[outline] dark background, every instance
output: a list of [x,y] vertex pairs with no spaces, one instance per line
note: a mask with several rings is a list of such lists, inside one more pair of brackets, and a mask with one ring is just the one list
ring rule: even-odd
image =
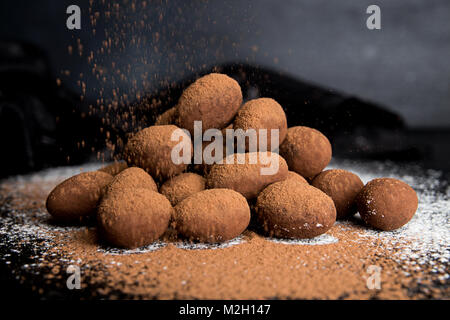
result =
[[[354,125],[347,127],[342,119],[337,130],[328,132],[336,154],[345,157],[354,156],[419,162],[425,166],[449,170],[450,86],[450,3],[446,0],[352,1],[267,1],[148,1],[144,9],[141,1],[95,1],[90,6],[88,1],[42,1],[5,0],[0,3],[0,38],[3,42],[2,79],[0,88],[2,144],[7,150],[9,160],[2,159],[2,176],[57,165],[78,163],[89,159],[89,155],[105,149],[103,136],[98,131],[99,126],[112,126],[106,130],[120,136],[130,128],[102,122],[106,115],[98,112],[89,116],[89,105],[98,111],[100,104],[97,100],[102,95],[106,101],[120,100],[119,109],[125,109],[145,96],[160,97],[161,89],[186,85],[197,74],[222,64],[245,63],[247,74],[246,81],[262,93],[286,100],[283,105],[297,121],[290,124],[311,124],[326,132],[330,125],[317,122],[317,114],[300,113],[298,105],[310,99],[317,110],[323,110],[323,117],[336,117],[336,113],[326,113],[337,105],[355,115],[352,121],[362,124],[356,130]],[[71,4],[80,5],[82,13],[82,30],[72,32],[66,28],[66,8]],[[366,28],[366,8],[372,4],[380,5],[382,29],[371,31]],[[16,41],[36,46],[25,50],[23,56],[12,63],[10,57],[20,50],[11,45]],[[118,45],[102,52],[103,41],[109,37],[118,40]],[[356,145],[359,140],[370,146],[367,150],[347,150],[346,145]],[[253,81],[251,74],[262,69],[272,76],[270,81],[261,76]],[[160,105],[158,111],[173,104],[179,92],[175,90],[172,98]],[[369,116],[376,119],[368,133],[366,123]],[[314,102],[315,91],[327,96]],[[95,26],[89,17],[99,13]],[[87,62],[90,51],[94,52],[94,61]],[[110,19],[102,19],[106,11],[112,12]],[[78,51],[78,43],[82,43],[82,56]],[[116,75],[117,69],[122,71],[123,78]],[[61,86],[56,86],[56,78],[61,79]],[[92,73],[93,62],[99,67]],[[98,68],[102,70],[102,76],[98,78]],[[400,121],[390,121],[397,116]]]

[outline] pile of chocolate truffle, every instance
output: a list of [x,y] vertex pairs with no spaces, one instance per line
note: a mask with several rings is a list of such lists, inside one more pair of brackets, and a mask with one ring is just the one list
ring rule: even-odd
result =
[[[338,219],[348,218],[358,212],[366,224],[380,230],[393,230],[406,224],[417,210],[418,200],[415,191],[404,182],[390,178],[375,179],[364,185],[358,176],[346,170],[323,170],[331,160],[332,150],[329,140],[320,132],[312,128],[301,126],[287,128],[286,116],[281,106],[271,98],[254,99],[243,104],[242,92],[238,83],[227,75],[214,73],[198,79],[183,92],[176,106],[159,116],[155,124],[136,133],[128,140],[123,152],[123,160],[96,171],[78,174],[59,184],[47,197],[47,209],[55,220],[69,223],[82,221],[95,216],[101,238],[114,246],[126,248],[140,247],[152,243],[164,235],[171,234],[177,238],[210,243],[227,241],[240,235],[251,223],[257,231],[271,237],[302,239],[315,237],[328,231]],[[181,127],[194,135],[194,121],[202,121],[203,132],[211,128],[222,129],[267,129],[270,154],[278,162],[277,171],[269,175],[261,175],[261,169],[270,165],[261,161],[251,162],[252,152],[247,151],[244,155],[245,162],[203,164],[191,165],[174,162],[170,156],[178,141],[172,141],[172,133]],[[279,155],[270,144],[270,129],[279,129]],[[243,154],[231,153],[223,156],[237,158]],[[208,148],[208,141],[201,147]]]

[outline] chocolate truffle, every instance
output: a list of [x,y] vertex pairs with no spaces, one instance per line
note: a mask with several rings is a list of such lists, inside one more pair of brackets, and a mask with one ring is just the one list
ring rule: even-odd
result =
[[[256,147],[255,145],[257,151],[270,151],[278,147],[285,139],[287,131],[287,121],[285,113],[281,105],[271,98],[261,98],[247,101],[239,110],[233,124],[234,130],[241,129],[245,131],[249,129],[255,129],[257,134],[258,141]],[[259,129],[267,129],[267,149],[262,149],[259,145]],[[277,145],[272,147],[271,142],[271,129],[279,129],[279,139]],[[246,150],[249,151],[248,140],[246,146]]]
[[379,178],[373,180],[366,184],[358,195],[356,199],[358,210],[364,222],[373,227],[378,229],[387,231],[399,228],[409,222],[415,213],[418,207],[418,199],[415,191],[409,185],[402,181],[392,178]]
[[176,107],[172,107],[157,117],[156,122],[155,120],[155,125],[165,125],[174,124],[176,119],[176,111],[177,111]]
[[181,127],[187,129],[193,136],[194,121],[202,121],[202,128],[203,132],[210,128],[222,129],[228,125],[234,117],[242,103],[242,94],[240,86],[235,80],[224,74],[212,73],[198,79],[192,84],[184,90],[177,104],[177,124]]
[[285,180],[287,180],[292,179],[297,181],[298,182],[302,183],[309,184],[307,180],[303,177],[297,173],[289,170],[288,173],[288,174]]
[[175,208],[175,223],[177,231],[183,236],[193,241],[210,242],[210,243],[227,241],[236,237],[242,233],[248,226],[250,219],[250,209],[246,200],[241,194],[229,189],[212,189],[202,191],[194,194],[181,201]]
[[183,173],[166,181],[160,188],[160,192],[167,197],[173,206],[174,206],[187,197],[193,194],[205,190],[205,178],[197,174],[193,173]]
[[332,153],[331,145],[328,139],[319,131],[308,127],[299,126],[289,128],[285,139],[280,148],[280,153],[285,159],[290,169],[298,173],[308,179],[312,178],[323,170],[327,166],[331,159]]
[[313,186],[321,190],[333,199],[337,213],[337,219],[339,219],[351,216],[355,214],[357,210],[355,200],[356,195],[360,192],[364,185],[360,178],[355,173],[340,169],[325,170],[315,177],[311,184]]
[[126,162],[124,161],[116,161],[112,163],[97,170],[100,171],[105,172],[113,176],[114,176],[126,169],[128,166]]
[[263,190],[258,197],[255,209],[256,213],[256,221],[269,236],[284,238],[312,238],[328,231],[333,225],[336,219],[336,210],[332,199],[320,190],[305,183],[291,179],[271,184]]
[[96,213],[97,206],[99,199],[103,196],[104,188],[112,181],[113,177],[109,174],[99,171],[81,173],[70,178],[57,185],[50,193],[47,199],[46,204],[47,210],[55,220],[63,222],[79,222],[82,218]]
[[173,213],[173,209],[166,197],[156,192],[144,188],[130,189],[125,188],[121,190],[117,189],[107,193],[100,203],[98,210],[98,222],[100,234],[107,242],[118,247],[127,248],[133,248],[147,245],[155,241],[165,232],[168,227],[170,219]]
[[161,180],[166,179],[181,173],[187,168],[187,164],[181,163],[176,165],[171,158],[172,149],[182,141],[190,145],[191,157],[193,150],[192,143],[190,137],[183,132],[182,138],[178,141],[171,141],[171,137],[173,132],[181,129],[173,125],[164,125],[160,126],[151,126],[140,131],[131,137],[125,147],[124,156],[129,165],[140,167],[149,172],[152,177]]
[[[269,184],[286,179],[288,172],[286,161],[282,157],[275,153],[267,152],[267,157],[273,157],[274,164],[272,168],[272,174],[261,174],[261,168],[267,169],[271,166],[270,162],[266,163],[261,161],[261,152],[240,154],[245,156],[245,163],[242,164],[238,163],[238,154],[233,154],[224,159],[222,164],[216,164],[212,165],[207,176],[207,188],[226,188],[234,190],[240,193],[248,199],[254,198]],[[251,157],[255,157],[256,163],[251,163]],[[228,159],[232,159],[233,163],[227,163]]]
[[107,188],[106,192],[109,192],[114,189],[118,189],[119,190],[129,188],[141,188],[148,189],[152,191],[159,192],[156,184],[152,177],[146,172],[142,169],[137,167],[131,167],[124,170],[120,173],[115,176]]

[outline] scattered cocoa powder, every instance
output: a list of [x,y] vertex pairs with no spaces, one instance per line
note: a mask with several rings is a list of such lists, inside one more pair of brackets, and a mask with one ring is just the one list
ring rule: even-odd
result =
[[[97,229],[92,227],[60,227],[52,224],[45,209],[45,197],[56,184],[75,173],[79,168],[67,168],[53,169],[0,182],[0,206],[2,213],[0,220],[0,262],[18,283],[41,297],[63,297],[77,295],[83,298],[182,299],[424,299],[446,299],[450,298],[448,269],[450,234],[446,225],[450,207],[449,196],[438,172],[425,172],[412,168],[392,168],[382,163],[370,163],[366,165],[338,162],[332,166],[352,168],[366,182],[378,176],[394,176],[405,180],[417,189],[422,200],[417,213],[409,224],[395,232],[380,232],[365,228],[357,216],[348,221],[336,223],[325,235],[306,241],[273,241],[251,231],[245,231],[242,238],[220,247],[213,245],[198,249],[193,245],[157,242],[147,247],[131,250],[121,250],[106,247],[99,243]],[[66,286],[68,265],[80,266],[82,290],[68,290]],[[381,267],[381,289],[369,289],[367,285],[370,265]],[[89,171],[96,169],[86,166]]]

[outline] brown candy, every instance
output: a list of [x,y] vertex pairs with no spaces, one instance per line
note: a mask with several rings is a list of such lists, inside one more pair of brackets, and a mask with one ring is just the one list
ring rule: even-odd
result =
[[198,79],[187,88],[183,92],[177,104],[177,125],[190,131],[193,136],[194,121],[202,121],[202,126],[203,132],[210,128],[222,129],[228,125],[234,117],[242,103],[242,94],[240,86],[235,80],[224,74],[212,73]]
[[[252,129],[256,130],[257,143],[255,146],[258,151],[272,150],[279,147],[279,146],[285,139],[287,131],[287,121],[285,113],[282,107],[274,99],[268,98],[261,98],[247,101],[239,110],[234,121],[233,126],[235,130],[240,129],[245,130]],[[267,129],[267,149],[262,150],[259,144],[259,129]],[[276,146],[271,146],[271,129],[279,129],[279,138]],[[249,151],[248,141],[245,149]]]
[[110,183],[113,178],[111,175],[100,171],[81,173],[70,178],[57,185],[51,192],[48,197],[46,203],[47,210],[55,220],[63,222],[75,222],[80,221],[83,217],[95,214],[99,200],[103,195],[105,187]]
[[332,152],[331,145],[328,139],[319,131],[308,127],[299,126],[289,128],[285,139],[280,148],[280,155],[284,157],[290,169],[298,173],[307,179],[311,179],[325,168],[331,160]]
[[160,188],[160,192],[167,197],[173,206],[177,205],[181,201],[193,194],[205,190],[205,178],[197,174],[193,173],[183,173],[166,181]]
[[199,192],[192,195],[180,202],[175,208],[176,212],[175,217],[176,228],[179,233],[190,240],[213,243],[226,241],[234,238],[241,234],[248,226],[250,219],[250,209],[246,200],[241,194],[229,189],[211,189]]
[[110,164],[99,169],[98,170],[109,174],[113,176],[117,175],[128,167],[127,163],[124,161],[118,161]]
[[409,185],[402,181],[392,178],[379,178],[371,181],[365,185],[357,197],[357,202],[358,210],[364,222],[375,228],[387,231],[396,229],[401,227],[410,221],[418,207],[418,199],[415,191]]
[[[171,141],[172,133],[180,128],[173,125],[163,125],[161,126],[151,126],[138,132],[133,136],[129,140],[125,147],[124,154],[126,160],[130,166],[135,166],[140,167],[149,172],[151,176],[159,180],[163,180],[181,173],[187,168],[187,164],[181,163],[176,165],[171,158],[172,149],[181,142],[179,141]],[[183,132],[183,141],[190,144],[191,156],[193,151],[192,143],[189,137]]]
[[148,189],[138,188],[136,189],[126,189],[116,190],[107,193],[100,203],[98,210],[98,222],[100,234],[107,242],[116,246],[124,248],[133,248],[147,245],[155,241],[165,232],[168,227],[170,219],[173,213],[173,209],[166,197]]
[[337,219],[339,219],[351,216],[355,214],[357,210],[355,200],[356,196],[360,192],[364,185],[360,178],[355,173],[340,169],[325,170],[315,177],[311,184],[313,186],[323,191],[333,199],[337,213]]
[[292,179],[297,181],[298,182],[302,183],[309,184],[307,180],[303,177],[297,173],[289,170],[288,173],[288,174],[285,180],[289,180]]
[[[245,155],[245,163],[243,164],[238,163],[238,154],[233,154],[229,156],[235,162],[232,164],[226,164],[226,157],[223,161],[223,164],[215,164],[211,166],[207,178],[207,188],[226,188],[234,190],[240,193],[249,200],[255,197],[269,184],[286,179],[288,172],[286,161],[282,157],[275,153],[268,152],[267,157],[273,156],[278,166],[278,170],[274,174],[268,175],[261,174],[261,168],[267,168],[271,165],[261,162],[261,153],[255,152],[257,153],[246,153],[240,155]],[[257,157],[257,163],[251,164],[250,159],[251,155]]]
[[256,208],[256,219],[258,223],[267,234],[271,236],[283,238],[312,238],[324,233],[330,229],[336,220],[336,211],[332,199],[320,190],[304,183],[291,179],[271,184],[261,192],[257,199]]
[[165,125],[174,124],[176,119],[176,113],[177,109],[174,107],[172,107],[157,117],[156,122],[155,120],[155,125]]
[[120,173],[115,176],[108,187],[106,193],[114,189],[119,190],[130,188],[141,188],[148,189],[152,191],[159,192],[156,184],[152,177],[146,172],[142,169],[137,167],[131,167],[124,170]]

